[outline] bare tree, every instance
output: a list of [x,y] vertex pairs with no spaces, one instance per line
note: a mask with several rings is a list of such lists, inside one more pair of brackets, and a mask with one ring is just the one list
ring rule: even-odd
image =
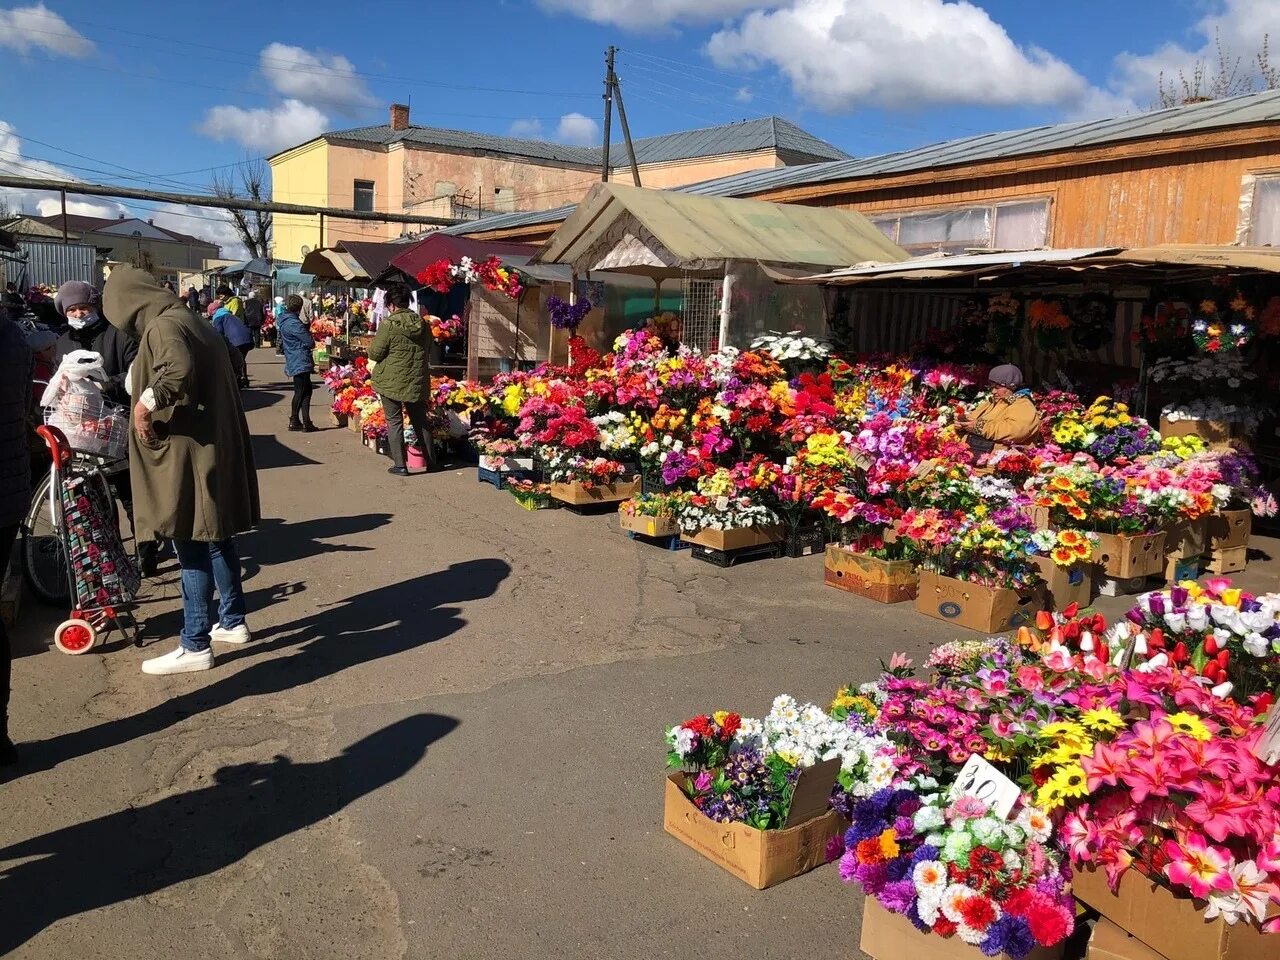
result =
[[1163,72],[1159,75],[1158,108],[1167,108],[1208,101],[1217,100],[1261,90],[1280,90],[1280,67],[1271,66],[1269,59],[1269,35],[1264,35],[1261,48],[1245,69],[1243,58],[1231,54],[1215,30],[1215,42],[1216,64],[1210,64],[1202,59],[1195,63],[1189,76],[1182,70],[1178,70],[1177,81],[1167,80]]
[[[213,178],[212,187],[214,195],[222,199],[248,199],[270,202],[269,167],[260,159],[239,164],[234,173],[216,173]],[[250,258],[269,258],[272,227],[272,213],[260,211],[229,210],[231,221],[239,237],[247,249]]]

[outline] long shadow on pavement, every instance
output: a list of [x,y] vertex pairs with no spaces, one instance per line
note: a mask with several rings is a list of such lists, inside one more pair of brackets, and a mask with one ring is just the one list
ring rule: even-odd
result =
[[335,814],[354,800],[403,776],[421,760],[430,745],[458,727],[456,718],[435,714],[421,714],[406,718],[351,745],[337,757],[314,763],[294,763],[280,756],[273,761],[238,764],[219,768],[211,785],[79,823],[0,849],[0,862],[34,858],[0,872],[0,955],[6,955],[53,923],[78,914],[153,893],[189,879],[204,876],[232,864],[265,845]]
[[[492,596],[511,571],[508,564],[496,558],[453,563],[448,569],[359,594],[318,613],[262,634],[273,639],[259,640],[231,654],[219,647],[216,671],[239,659],[257,658],[248,666],[137,714],[45,740],[20,744],[21,763],[4,771],[9,780],[164,730],[188,717],[229,705],[243,698],[280,693],[334,675],[355,666],[399,654],[449,636],[467,623],[460,610],[447,604],[474,601]],[[288,650],[291,655],[263,658],[263,654]]]
[[276,518],[263,519],[252,532],[237,537],[237,546],[242,562],[242,578],[247,581],[256,576],[263,566],[271,566],[309,558],[326,553],[344,553],[367,552],[375,548],[344,543],[327,543],[323,541],[372,531],[391,523],[392,513],[370,513],[361,515],[322,517],[304,521],[292,522]]

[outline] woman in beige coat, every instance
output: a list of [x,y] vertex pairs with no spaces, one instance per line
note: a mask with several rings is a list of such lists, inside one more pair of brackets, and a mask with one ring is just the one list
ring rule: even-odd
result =
[[[117,266],[104,287],[103,306],[110,323],[140,343],[131,372],[131,396],[135,402],[129,448],[136,527],[172,539],[182,570],[184,625],[178,650],[143,663],[146,674],[165,674],[209,669],[214,663],[210,640],[242,644],[250,640],[235,535],[253,527],[260,519],[259,495],[249,433],[234,372],[221,337],[149,274],[133,266]],[[218,621],[211,621],[210,609],[215,583],[219,597]]]

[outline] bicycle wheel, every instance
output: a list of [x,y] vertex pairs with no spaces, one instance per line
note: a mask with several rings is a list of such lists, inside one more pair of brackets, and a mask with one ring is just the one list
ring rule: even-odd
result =
[[71,601],[66,548],[56,522],[51,496],[52,473],[50,470],[37,486],[21,537],[21,561],[24,578],[35,596],[45,604],[67,607]]

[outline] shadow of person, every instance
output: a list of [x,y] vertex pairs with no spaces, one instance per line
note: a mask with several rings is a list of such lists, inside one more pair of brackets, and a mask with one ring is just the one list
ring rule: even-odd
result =
[[256,471],[260,472],[265,470],[318,464],[321,463],[285,445],[275,436],[256,434],[251,437]]
[[361,515],[322,517],[304,521],[291,522],[276,518],[263,519],[254,530],[235,538],[242,565],[242,580],[249,580],[258,574],[262,567],[304,559],[326,553],[367,552],[375,548],[343,543],[328,543],[323,541],[369,532],[388,525],[393,517],[388,513],[370,513]]
[[429,745],[445,737],[460,724],[454,717],[425,713],[403,719],[356,742],[335,757],[315,763],[294,763],[278,755],[274,761],[238,764],[219,768],[211,785],[88,820],[0,849],[0,861],[28,861],[0,870],[0,955],[6,955],[53,923],[78,914],[156,892],[186,880],[204,876],[235,863],[261,847],[333,815],[354,800],[400,778],[422,759]]
[[[455,563],[448,568],[387,587],[359,594],[315,614],[267,632],[239,652],[228,654],[219,648],[215,671],[241,658],[258,657],[251,665],[136,714],[44,740],[20,744],[20,764],[0,772],[0,782],[34,772],[99,750],[108,749],[166,729],[188,717],[226,706],[243,698],[279,693],[334,675],[355,666],[399,654],[449,636],[467,623],[458,609],[445,604],[471,602],[492,596],[512,569],[504,561],[492,558]],[[288,656],[261,658],[264,653],[291,650]]]

